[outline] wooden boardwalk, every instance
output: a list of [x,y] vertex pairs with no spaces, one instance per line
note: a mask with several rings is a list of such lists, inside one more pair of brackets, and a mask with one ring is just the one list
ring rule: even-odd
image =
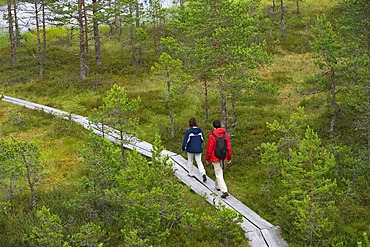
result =
[[[245,232],[245,236],[248,238],[250,247],[284,247],[288,245],[285,240],[281,238],[279,227],[273,225],[262,218],[256,213],[230,194],[230,196],[225,199],[220,198],[221,193],[214,188],[214,181],[207,176],[207,182],[203,183],[200,175],[194,178],[187,176],[187,160],[179,154],[166,150],[161,153],[168,156],[170,161],[173,163],[173,168],[176,176],[180,179],[195,192],[200,195],[211,204],[216,207],[221,204],[235,211],[243,216],[243,221],[239,224]],[[68,120],[71,120],[83,126],[85,128],[90,130],[92,126],[94,132],[99,135],[103,135],[102,134],[97,126],[91,125],[86,117],[59,110],[54,108],[23,100],[7,96],[3,96],[3,101],[23,106],[30,109],[39,110],[59,116]],[[125,145],[126,148],[131,149],[135,149],[144,156],[151,157],[152,144],[133,138],[135,139],[129,138],[130,143]],[[113,130],[110,134],[104,133],[104,136],[112,141],[117,143],[117,133]]]

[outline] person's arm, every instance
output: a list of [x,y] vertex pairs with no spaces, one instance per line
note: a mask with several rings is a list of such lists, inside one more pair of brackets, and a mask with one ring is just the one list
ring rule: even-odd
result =
[[226,160],[230,161],[228,162],[231,163],[232,155],[232,151],[230,139],[229,135],[227,133],[226,137],[227,149],[227,155]]
[[210,162],[210,160],[213,148],[212,150],[212,138],[215,138],[210,134],[209,134],[206,147],[206,157],[205,157],[207,162]]
[[185,151],[186,149],[187,144],[189,136],[189,131],[186,131],[186,132],[183,139],[182,147],[182,151]]

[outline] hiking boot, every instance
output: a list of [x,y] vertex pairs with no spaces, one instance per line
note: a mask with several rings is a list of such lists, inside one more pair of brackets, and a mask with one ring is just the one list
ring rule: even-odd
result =
[[228,192],[223,192],[221,196],[221,198],[227,198],[225,197],[229,196]]
[[203,177],[203,182],[206,182],[207,180],[207,178],[205,174],[201,177]]

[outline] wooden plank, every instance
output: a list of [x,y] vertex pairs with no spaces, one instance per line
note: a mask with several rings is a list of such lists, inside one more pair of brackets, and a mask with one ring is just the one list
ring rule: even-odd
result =
[[24,100],[7,96],[4,96],[3,101],[23,106],[30,109],[39,110],[45,111],[45,112],[54,114],[55,115],[65,116],[66,119],[69,113],[48,106],[42,105]]
[[211,204],[214,205],[215,202],[214,197],[210,191],[208,190],[203,186],[202,187],[195,178],[191,177],[188,176],[186,171],[185,171],[176,165],[174,165],[174,168],[175,174],[179,179],[193,190],[193,191],[201,196],[207,201]]
[[280,247],[277,245],[272,245],[270,246],[265,242],[263,237],[260,231],[253,231],[251,232],[247,232],[246,235],[249,240],[249,243],[250,247]]
[[188,171],[187,167],[183,165],[186,160],[180,155],[173,155],[175,156],[170,156],[170,160],[175,164],[177,165],[177,169],[179,169],[184,170],[182,171],[186,172],[186,176],[187,175]]
[[267,221],[265,220],[252,210],[233,196],[231,194],[224,202],[230,205],[233,209],[243,215],[251,222],[256,225],[259,229],[263,229],[272,227],[273,225]]
[[[171,158],[172,161],[180,166],[187,172],[188,172],[187,161],[187,159],[186,159],[179,154],[175,155],[172,155]],[[200,174],[199,173],[195,173],[195,177],[201,182]],[[193,171],[198,171],[198,169],[197,167],[193,165]]]
[[182,156],[178,154],[171,151],[165,150],[163,150],[162,153],[164,155],[166,155],[171,158],[176,159],[174,158],[178,156],[182,158]]
[[283,247],[287,246],[287,242],[280,236],[280,228],[276,226],[273,226],[273,227],[266,229],[261,229],[261,234],[262,232],[263,237],[268,245],[269,246],[276,246]]
[[243,217],[243,221],[240,223],[239,224],[244,231],[245,232],[245,236],[249,238],[247,234],[247,233],[254,232],[260,232],[260,229],[259,229],[254,225]]

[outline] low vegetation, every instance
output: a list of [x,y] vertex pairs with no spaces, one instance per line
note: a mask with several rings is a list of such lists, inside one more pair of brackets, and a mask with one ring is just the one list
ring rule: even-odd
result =
[[[262,1],[261,9],[260,30],[270,57],[264,63],[249,69],[249,77],[231,79],[249,83],[238,83],[227,99],[233,151],[233,164],[226,167],[225,177],[230,193],[271,223],[281,227],[283,236],[290,246],[356,246],[361,240],[366,247],[366,232],[370,231],[369,155],[366,122],[369,107],[363,89],[368,81],[368,56],[358,60],[353,44],[361,48],[361,41],[350,39],[352,31],[337,20],[344,9],[342,2],[309,0],[300,2],[301,14],[295,14],[295,4],[286,5],[286,34],[282,37],[278,10],[272,13],[270,1]],[[228,210],[216,210],[175,178],[164,160],[156,156],[150,161],[131,151],[123,156],[120,148],[73,123],[51,115],[0,102],[0,246],[7,246],[189,246],[248,246],[243,230],[238,227],[235,213]],[[82,80],[79,76],[78,45],[78,32],[71,39],[70,31],[62,28],[48,28],[48,50],[43,79],[39,77],[37,58],[37,40],[32,33],[26,32],[18,51],[18,60],[15,66],[11,64],[8,37],[0,36],[0,91],[6,95],[24,99],[93,118],[103,119],[105,97],[117,87],[123,88],[128,100],[140,99],[140,103],[130,116],[137,121],[134,133],[141,139],[156,144],[156,153],[163,148],[180,153],[183,135],[190,117],[195,117],[206,135],[211,129],[211,120],[222,118],[217,81],[207,74],[197,77],[200,72],[194,67],[184,80],[188,80],[172,92],[166,91],[167,87],[163,64],[176,64],[176,56],[185,61],[188,54],[172,53],[172,57],[160,64],[160,54],[151,50],[144,54],[146,63],[135,67],[129,63],[130,53],[123,48],[128,46],[125,29],[121,35],[112,35],[107,27],[101,27],[103,60],[101,68],[92,68],[88,77]],[[43,164],[33,172],[38,175],[34,183],[36,203],[31,203],[32,190],[22,161],[16,162],[20,170],[14,174],[10,173],[17,153],[16,145],[24,143],[37,146],[35,164]],[[332,103],[333,93],[329,68],[336,73],[338,83],[334,89],[336,102]],[[170,25],[161,28],[163,36],[171,34],[177,30]],[[212,167],[206,167],[207,174],[214,178]],[[206,103],[204,86],[207,81],[208,92]],[[168,107],[170,101],[173,113],[170,117]],[[315,18],[320,13],[328,17]],[[319,42],[324,40],[329,41],[327,45]],[[334,120],[335,128],[329,131]],[[153,30],[148,28],[149,37]]]

